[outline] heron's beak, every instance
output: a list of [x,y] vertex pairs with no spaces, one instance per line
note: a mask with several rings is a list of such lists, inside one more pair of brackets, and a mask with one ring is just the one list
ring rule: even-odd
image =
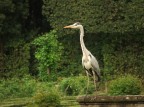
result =
[[65,28],[74,28],[74,26],[70,25],[68,26],[63,27]]

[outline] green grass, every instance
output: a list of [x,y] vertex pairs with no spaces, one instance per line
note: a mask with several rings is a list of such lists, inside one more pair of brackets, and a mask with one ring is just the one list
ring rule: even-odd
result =
[[[32,99],[28,97],[24,97],[26,98],[20,98],[8,99],[4,100],[1,102],[0,103],[0,107],[38,107],[36,105],[32,103]],[[80,106],[76,100],[76,96],[67,96],[60,98],[62,99],[61,102],[62,107],[80,107]]]
[[24,106],[30,104],[28,103],[32,103],[31,100],[32,102],[31,98],[26,97],[24,98],[16,98],[10,99],[6,99],[0,102],[0,107],[6,107],[19,106]]
[[80,107],[79,103],[76,101],[76,96],[66,96],[62,98],[61,103],[62,107]]

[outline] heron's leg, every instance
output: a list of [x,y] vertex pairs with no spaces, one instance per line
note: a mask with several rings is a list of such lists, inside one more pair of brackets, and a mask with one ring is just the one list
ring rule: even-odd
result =
[[86,93],[87,95],[89,84],[89,74],[87,70],[86,69],[87,78],[88,78],[87,82],[87,86]]
[[93,79],[95,87],[95,90],[97,90],[96,77],[95,71],[92,70],[93,75]]

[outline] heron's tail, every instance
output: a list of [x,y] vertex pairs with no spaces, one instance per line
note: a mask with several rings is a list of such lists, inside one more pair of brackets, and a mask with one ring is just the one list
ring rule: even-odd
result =
[[99,72],[98,74],[96,71],[97,81],[98,82],[102,81],[101,80],[101,76]]
[[97,75],[98,79],[97,78],[97,82],[100,82],[101,80],[101,79],[100,75]]

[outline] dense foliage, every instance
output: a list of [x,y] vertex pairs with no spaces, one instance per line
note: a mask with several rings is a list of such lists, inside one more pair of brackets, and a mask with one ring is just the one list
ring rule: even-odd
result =
[[63,79],[60,84],[61,91],[67,95],[78,95],[87,93],[90,94],[93,92],[94,88],[95,87],[91,84],[90,83],[89,87],[87,91],[87,78],[84,76],[81,76],[77,77],[71,77]]
[[[27,34],[30,34],[30,32],[25,32],[29,30],[24,29],[25,25],[26,27],[26,22],[28,15],[28,0],[24,0],[22,3],[22,1],[8,0],[2,1],[4,0],[0,0],[0,58],[0,66],[1,70],[0,75],[2,77],[7,77],[16,76],[14,75],[20,76],[25,74],[28,73],[29,69],[29,60],[30,56],[29,54],[30,48],[29,50],[29,45],[26,43],[25,38]],[[19,72],[21,73],[18,73]]]
[[144,27],[143,22],[143,5],[144,1],[142,0],[88,0],[90,1],[84,0],[77,0],[79,1],[71,0],[72,1],[63,0],[59,1],[55,0],[44,0],[43,13],[51,23],[52,27],[62,30],[62,29],[65,24],[72,23],[76,21],[78,21],[82,22],[85,26],[87,30],[87,32],[91,33],[104,32],[109,32],[107,33],[114,32],[119,32],[121,33],[131,31],[138,31],[142,29]]
[[58,38],[56,32],[57,31],[51,31],[51,32],[47,34],[43,34],[43,35],[37,38],[33,41],[33,43],[36,47],[36,49],[35,56],[38,61],[38,67],[40,79],[44,81],[49,79],[48,78],[48,75],[50,75],[49,78],[51,75],[49,74],[54,74],[58,68],[58,64],[60,61],[61,56],[63,47],[62,48],[62,44],[59,43],[57,39]]
[[60,99],[61,101],[60,96],[60,92],[57,91],[59,90],[55,88],[55,87],[47,85],[48,84],[41,84],[36,92],[33,97],[33,102],[39,106],[46,107],[52,106],[55,107],[60,107]]
[[11,98],[24,97],[29,97],[33,96],[33,95],[36,90],[36,80],[31,78],[30,76],[25,76],[25,77],[20,79],[16,78],[13,78],[9,80],[0,80],[0,100],[5,99]]
[[[104,45],[103,48],[103,53],[104,67],[104,71],[107,78],[107,79],[111,79],[115,77],[117,75],[124,74],[128,74],[128,73],[139,76],[139,77],[143,78],[143,75],[140,75],[144,73],[144,69],[142,65],[143,65],[144,55],[143,57],[144,51],[143,52],[144,48],[143,50],[142,44],[144,44],[144,40],[143,35],[142,33],[128,33],[130,34],[122,35],[112,35],[111,37],[112,39],[110,40],[109,38],[105,43],[108,45]],[[136,36],[137,38],[134,37]]]
[[[81,89],[84,85],[80,80],[84,81],[84,77],[80,79],[73,76],[85,75],[84,70],[81,65],[81,59],[82,53],[80,48],[79,37],[79,31],[75,30],[62,29],[66,25],[72,24],[77,21],[81,22],[84,27],[85,31],[84,39],[86,46],[93,54],[97,59],[99,63],[101,71],[104,74],[102,79],[105,83],[105,81],[110,81],[117,78],[118,75],[124,75],[131,74],[136,76],[140,78],[143,82],[144,76],[144,46],[143,48],[144,40],[143,36],[144,32],[144,0],[58,0],[18,0],[0,0],[0,78],[2,78],[0,84],[0,90],[3,93],[0,93],[0,97],[5,98],[6,94],[14,95],[19,96],[26,96],[19,93],[19,95],[15,94],[16,91],[21,93],[21,90],[25,89],[27,95],[31,96],[30,92],[33,93],[34,89],[26,85],[30,84],[35,85],[32,81],[26,80],[26,83],[20,78],[26,78],[23,76],[29,74],[35,77],[37,81],[42,80],[46,81],[46,80],[59,82],[57,84],[61,83],[61,90],[64,92],[67,88],[66,94],[71,95],[76,95],[82,93],[83,89]],[[122,83],[129,82],[134,78],[128,77],[126,80],[122,78]],[[20,88],[18,88],[19,78],[24,85]],[[120,84],[120,86],[124,87],[127,85]],[[78,81],[75,83],[74,78]],[[68,76],[70,78],[63,79]],[[116,84],[120,80],[116,80]],[[136,84],[134,79],[133,83]],[[111,84],[115,84],[114,82],[110,83]],[[47,95],[45,97],[47,100]],[[7,80],[5,83],[5,79]],[[9,79],[14,78],[16,79]]]
[[[35,35],[44,31],[45,27],[50,25],[47,31],[53,28],[58,30],[58,39],[64,46],[64,50],[61,61],[59,69],[61,71],[61,75],[65,76],[72,75],[77,75],[82,73],[81,60],[81,52],[79,44],[79,36],[73,36],[78,35],[77,31],[67,30],[63,30],[63,26],[79,21],[83,24],[86,30],[86,34],[85,39],[86,45],[91,52],[96,56],[100,64],[102,71],[106,72],[107,75],[113,75],[119,71],[121,73],[125,71],[129,71],[127,73],[133,73],[140,75],[143,71],[143,66],[139,66],[143,63],[143,32],[144,24],[143,22],[144,16],[143,0],[103,0],[105,1],[97,0],[84,0],[74,1],[76,0],[69,1],[45,0],[37,2],[24,0],[17,2],[14,0],[9,0],[3,1],[1,0],[0,3],[1,4],[0,8],[1,14],[0,13],[1,24],[0,28],[1,32],[0,36],[1,64],[0,62],[1,70],[1,77],[7,77],[21,74],[30,72],[35,74],[33,68],[35,68],[35,62],[33,57],[34,51],[29,45],[29,42],[36,37]],[[24,72],[22,73],[15,73],[17,72]],[[22,46],[25,49],[21,49]],[[35,3],[37,5],[32,5]],[[8,23],[11,22],[11,24]],[[48,49],[51,50],[51,48]]]
[[[101,68],[105,75],[105,79],[111,79],[117,75],[124,73],[130,73],[138,75],[142,77],[141,75],[143,72],[143,66],[141,66],[143,63],[143,44],[144,22],[143,24],[144,16],[144,7],[143,9],[144,0],[88,0],[90,1],[85,0],[81,0],[77,1],[73,0],[69,1],[64,0],[60,1],[54,0],[44,0],[43,10],[43,14],[47,19],[51,25],[54,29],[58,29],[61,39],[65,47],[65,52],[63,56],[70,59],[64,62],[70,74],[74,74],[81,73],[81,66],[81,56],[79,56],[81,52],[79,44],[79,35],[76,31],[72,30],[63,30],[63,26],[74,23],[74,22],[79,21],[84,25],[86,34],[85,38],[86,45],[89,49],[97,58],[100,64]],[[72,69],[68,66],[69,64],[75,69]],[[68,37],[64,36],[66,35],[71,35]],[[72,55],[73,57],[68,58]]]
[[111,82],[109,88],[109,94],[112,95],[136,95],[140,94],[142,90],[141,87],[141,83],[139,79],[133,76],[129,75],[121,77],[120,77],[112,81]]

